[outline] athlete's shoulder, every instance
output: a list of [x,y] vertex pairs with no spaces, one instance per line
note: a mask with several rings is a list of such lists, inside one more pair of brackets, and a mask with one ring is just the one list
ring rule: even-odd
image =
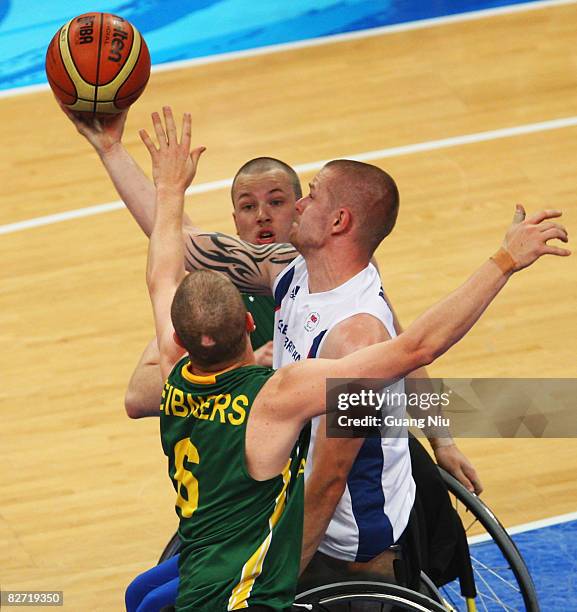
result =
[[387,340],[391,338],[386,326],[381,319],[373,314],[365,312],[349,316],[335,324],[327,335],[319,356],[332,359],[340,358],[362,348]]

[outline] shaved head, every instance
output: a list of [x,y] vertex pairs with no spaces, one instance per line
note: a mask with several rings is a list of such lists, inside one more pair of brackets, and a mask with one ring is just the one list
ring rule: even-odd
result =
[[302,190],[299,178],[291,166],[280,160],[269,157],[258,157],[247,162],[239,169],[234,178],[231,190],[231,195],[234,203],[234,195],[236,183],[238,178],[243,175],[249,175],[262,174],[274,170],[280,170],[287,176],[294,192],[296,199],[302,198]]
[[344,207],[350,210],[354,218],[358,232],[357,238],[359,245],[366,245],[371,257],[380,243],[393,229],[397,218],[399,207],[399,193],[395,182],[392,177],[380,168],[373,165],[351,160],[334,160],[324,166],[323,171],[330,171],[331,180],[328,187],[334,200],[335,207]]
[[239,292],[229,279],[221,273],[208,270],[198,270],[191,273],[185,277],[176,291],[171,308],[171,318],[176,334],[190,355],[192,362],[202,367],[212,367],[219,364],[229,362],[241,356],[245,350],[247,338],[246,325],[246,309]]

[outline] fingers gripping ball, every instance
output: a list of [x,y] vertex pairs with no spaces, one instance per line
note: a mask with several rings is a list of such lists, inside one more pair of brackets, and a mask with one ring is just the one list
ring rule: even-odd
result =
[[150,56],[146,43],[136,28],[122,18],[111,14],[93,12],[76,17],[60,28],[51,41],[46,54],[46,71],[49,83],[56,97],[72,111],[89,113],[94,115],[118,113],[132,104],[142,93],[148,81],[150,73]]

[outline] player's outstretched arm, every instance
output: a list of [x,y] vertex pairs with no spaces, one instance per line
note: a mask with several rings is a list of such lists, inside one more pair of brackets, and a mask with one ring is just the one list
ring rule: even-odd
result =
[[429,309],[396,338],[364,348],[339,360],[307,360],[279,370],[273,379],[277,378],[278,391],[276,395],[277,411],[290,419],[295,418],[303,422],[323,412],[325,407],[325,378],[368,378],[393,380],[401,377],[418,368],[430,363],[445,352],[465,335],[504,286],[512,274],[529,266],[543,255],[569,256],[570,250],[548,244],[548,240],[559,239],[564,242],[569,241],[564,227],[549,220],[561,216],[561,212],[554,210],[545,210],[521,222],[516,222],[510,227],[498,252],[478,269],[464,284],[439,303]]
[[146,175],[124,146],[122,140],[128,109],[120,113],[104,117],[95,118],[70,111],[66,106],[59,102],[61,109],[74,125],[79,133],[90,143],[98,155],[118,194],[133,217],[145,234],[149,237],[153,228],[156,193],[155,186]]
[[[154,216],[156,197],[156,190],[154,184],[148,177],[123,145],[122,140],[128,109],[120,113],[104,117],[92,117],[70,111],[67,107],[57,100],[62,110],[74,125],[79,133],[90,143],[98,155],[120,198],[147,237],[151,234],[154,221]],[[185,213],[184,218],[185,235],[198,231]]]
[[[232,236],[203,232],[183,213],[183,233],[186,246],[186,267],[188,271],[205,268],[226,272],[241,291],[270,294],[270,289],[278,273],[296,257],[297,253],[291,245],[252,245]],[[122,137],[128,111],[105,118],[89,118],[73,112],[58,102],[64,113],[76,127],[77,131],[86,138],[98,154],[120,197],[145,234],[150,237],[154,221],[156,201],[156,188],[122,144]]]
[[312,418],[326,411],[326,378],[395,380],[433,361],[465,335],[504,286],[512,274],[528,266],[545,254],[568,256],[569,250],[546,244],[552,239],[568,240],[565,228],[548,220],[562,215],[559,211],[549,210],[537,214],[522,222],[513,224],[507,233],[501,249],[475,272],[464,284],[439,303],[428,310],[396,338],[363,348],[340,359],[319,359],[305,360],[279,369],[265,384],[254,403],[247,429],[247,461],[250,472],[255,478],[264,479],[280,473],[303,425]]
[[158,113],[153,113],[152,117],[154,129],[158,140],[158,149],[145,129],[140,131],[141,137],[151,156],[154,182],[156,187],[156,204],[154,224],[149,244],[147,268],[147,283],[153,309],[160,359],[161,376],[165,378],[182,352],[174,339],[174,332],[170,316],[170,310],[175,292],[185,275],[182,233],[184,194],[195,175],[199,159],[205,147],[199,147],[191,151],[191,117],[186,113],[183,120],[182,134],[180,143],[171,109],[166,106],[163,110],[165,126],[164,128]]

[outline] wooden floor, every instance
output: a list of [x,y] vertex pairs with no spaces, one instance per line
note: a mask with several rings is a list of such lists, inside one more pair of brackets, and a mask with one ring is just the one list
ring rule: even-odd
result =
[[[123,413],[123,391],[132,368],[153,327],[144,282],[146,242],[126,211],[117,211],[0,236],[0,367],[2,371],[0,449],[0,583],[3,589],[64,589],[66,610],[122,610],[124,588],[134,575],[153,564],[175,526],[172,494],[154,420],[130,422]],[[129,118],[125,143],[148,170],[147,154],[135,131],[148,123],[148,114],[165,103],[193,112],[196,140],[209,148],[196,181],[200,183],[229,177],[248,158],[268,154],[298,164],[576,115],[577,103],[576,4],[433,28],[380,36],[156,74]],[[397,229],[379,251],[378,258],[387,290],[405,324],[459,283],[498,246],[517,201],[531,210],[554,205],[563,209],[570,235],[577,232],[577,128],[569,128],[376,160],[399,180],[403,204]],[[455,377],[577,377],[577,258],[546,260],[515,278],[466,340],[430,368],[433,375]],[[96,157],[46,93],[0,100],[2,143],[0,225],[117,199]],[[572,439],[552,440],[463,440],[460,445],[469,453],[485,482],[485,497],[505,524],[511,525],[577,510],[577,442]],[[208,229],[232,230],[227,190],[219,190],[190,198],[190,213]]]

